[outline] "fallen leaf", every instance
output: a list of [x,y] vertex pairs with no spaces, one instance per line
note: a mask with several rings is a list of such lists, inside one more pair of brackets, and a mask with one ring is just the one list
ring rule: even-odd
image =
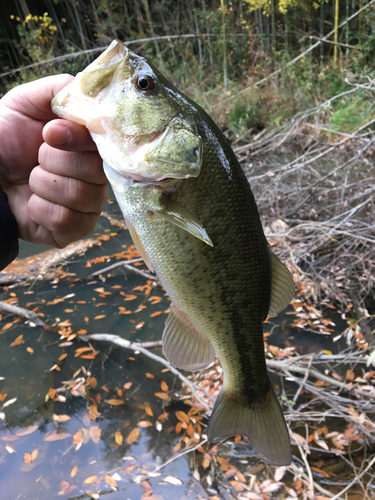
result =
[[76,475],[78,470],[78,466],[74,466],[71,471],[70,475],[72,478]]
[[13,398],[7,401],[3,404],[3,408],[4,408],[11,405],[12,404],[13,404],[17,401],[17,397],[16,397],[14,398]]
[[130,433],[127,439],[127,443],[130,444],[131,444],[136,440],[137,440],[140,434],[139,428],[134,428]]
[[17,346],[17,345],[21,345],[23,342],[23,334],[19,335],[10,345],[10,347]]
[[162,392],[164,393],[159,392],[155,393],[155,395],[156,396],[161,399],[165,400],[169,400],[170,398],[168,394],[164,392]]
[[147,415],[152,416],[154,415],[151,408],[148,406],[145,407],[145,413],[146,411]]
[[49,441],[49,442],[61,440],[65,439],[71,436],[72,435],[68,433],[56,432],[58,431],[54,431],[50,434],[48,434],[44,437],[44,441]]
[[120,446],[122,445],[123,441],[123,434],[122,436],[121,432],[117,431],[115,434],[115,442]]
[[131,472],[133,469],[134,471],[135,465],[134,463],[133,465],[131,465],[128,467],[124,469],[123,473],[125,474]]
[[84,480],[83,484],[87,484],[98,483],[97,478],[98,480],[98,476],[97,475],[94,475],[90,476]]
[[188,424],[190,420],[188,416],[185,412],[181,411],[176,411],[175,414],[179,421],[184,422],[187,424]]
[[15,451],[14,447],[13,447],[9,445],[5,445],[5,448],[7,452],[11,454],[14,453],[15,453]]
[[150,379],[154,379],[155,377],[153,374],[149,373],[145,373],[146,377]]
[[4,332],[11,328],[13,325],[12,321],[11,323],[9,323],[5,324],[2,328],[2,332]]
[[165,392],[167,392],[169,389],[168,384],[167,386],[166,382],[162,381],[161,384],[161,389]]
[[34,425],[30,426],[17,432],[16,433],[17,436],[25,436],[30,434],[36,430],[38,429],[38,425]]
[[117,399],[111,399],[107,400],[107,403],[114,406],[125,404],[125,402],[121,400]]
[[179,479],[173,476],[167,476],[163,479],[170,484],[175,485],[179,485],[177,486],[183,485],[183,482]]
[[31,347],[27,347],[26,349],[28,353],[29,352],[31,354],[35,353],[34,352],[34,351]]
[[126,384],[124,384],[124,391],[127,391],[133,384],[133,382],[126,382]]
[[142,427],[146,427],[154,425],[151,423],[153,422],[147,421],[141,421],[137,423],[137,426]]
[[29,465],[35,460],[38,455],[39,451],[38,449],[34,449],[32,453],[31,454],[27,453],[24,453],[23,458],[24,458],[24,462],[28,465]]
[[117,481],[110,475],[105,475],[104,478],[107,483],[114,489],[116,490],[117,485]]
[[52,418],[54,422],[55,421],[62,422],[68,421],[72,418],[70,416],[66,415],[61,415],[53,414]]

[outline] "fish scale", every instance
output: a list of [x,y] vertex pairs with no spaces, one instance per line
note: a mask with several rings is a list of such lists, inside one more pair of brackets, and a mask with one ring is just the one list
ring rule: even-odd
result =
[[196,370],[207,366],[218,356],[224,371],[224,382],[209,422],[207,436],[212,443],[237,434],[247,435],[254,450],[269,463],[286,466],[291,460],[289,437],[282,412],[267,373],[264,350],[262,323],[269,313],[276,313],[288,304],[294,293],[293,281],[289,272],[271,251],[264,235],[256,204],[246,177],[226,139],[208,115],[195,103],[178,91],[148,62],[130,51],[120,41],[114,41],[107,50],[53,100],[53,109],[59,116],[86,124],[104,161],[104,170],[112,186],[134,242],[148,266],[155,271],[172,301],[172,310],[167,320],[163,334],[163,352],[171,363],[181,369]]

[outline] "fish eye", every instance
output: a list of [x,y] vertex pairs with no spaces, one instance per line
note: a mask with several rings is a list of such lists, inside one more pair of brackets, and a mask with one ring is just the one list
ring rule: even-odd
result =
[[147,91],[151,90],[155,87],[155,83],[152,77],[148,75],[139,75],[136,81],[136,85],[139,90],[144,92]]

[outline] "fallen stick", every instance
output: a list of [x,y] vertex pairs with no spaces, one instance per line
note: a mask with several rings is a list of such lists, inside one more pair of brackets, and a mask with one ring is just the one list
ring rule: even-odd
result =
[[166,360],[150,352],[139,343],[131,342],[116,335],[110,334],[99,333],[97,334],[93,334],[82,336],[79,338],[86,341],[90,340],[105,341],[113,343],[121,347],[135,351],[138,351],[150,358],[166,366],[169,370],[180,378],[191,390],[197,400],[208,412],[212,412],[212,406],[210,406],[201,399],[197,393],[198,390],[206,395],[213,403],[216,400],[209,393],[192,382],[183,375],[172,365]]
[[305,375],[308,372],[312,376],[319,380],[321,380],[339,388],[342,390],[353,393],[368,398],[374,395],[374,391],[366,391],[356,388],[351,385],[339,381],[333,378],[322,373],[314,368],[308,367],[296,366],[292,364],[290,360],[287,362],[283,360],[282,361],[274,360],[267,360],[267,366],[277,369],[290,371],[291,372],[300,373]]
[[126,261],[117,262],[113,264],[94,272],[90,276],[90,278],[109,272],[119,267],[123,267],[123,266],[143,261],[143,259],[141,258],[137,258]]
[[32,320],[37,326],[42,326],[46,328],[49,328],[47,324],[45,323],[33,312],[21,307],[6,303],[7,302],[0,301],[0,310],[2,310],[18,316],[25,317],[28,319]]

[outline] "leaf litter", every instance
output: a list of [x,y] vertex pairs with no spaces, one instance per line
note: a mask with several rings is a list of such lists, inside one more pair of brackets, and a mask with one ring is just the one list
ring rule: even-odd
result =
[[[207,371],[187,376],[192,386],[182,382],[178,385],[170,372],[164,381],[148,371],[143,371],[140,380],[142,384],[148,384],[154,396],[146,405],[138,381],[120,381],[124,372],[119,372],[118,388],[108,388],[100,385],[99,377],[91,371],[94,365],[108,350],[104,344],[82,345],[78,337],[92,331],[91,322],[111,319],[107,310],[96,310],[108,305],[92,299],[105,296],[109,307],[112,299],[135,305],[129,308],[119,305],[113,310],[127,313],[120,316],[134,334],[149,327],[146,320],[132,320],[135,314],[147,313],[162,325],[169,310],[163,290],[152,280],[138,279],[139,284],[130,288],[125,283],[113,285],[109,276],[103,274],[93,284],[91,301],[76,288],[74,294],[65,293],[39,304],[38,314],[43,314],[51,334],[60,337],[61,354],[50,365],[61,369],[72,364],[77,367],[73,377],[63,378],[46,392],[45,400],[53,404],[64,405],[69,398],[82,398],[87,406],[82,429],[66,432],[72,418],[62,406],[52,414],[49,425],[57,425],[56,430],[49,427],[43,441],[52,446],[55,440],[73,447],[73,456],[78,459],[84,448],[110,442],[102,420],[110,412],[116,412],[116,427],[111,434],[111,445],[126,455],[130,446],[136,446],[148,429],[154,429],[163,440],[171,444],[169,458],[156,467],[144,466],[138,460],[114,474],[111,470],[93,474],[81,461],[67,469],[66,478],[59,485],[61,495],[66,495],[77,489],[96,499],[105,488],[115,491],[127,475],[150,496],[160,494],[159,483],[181,488],[185,482],[176,475],[168,474],[168,464],[189,455],[192,475],[202,486],[208,499],[221,498],[221,491],[227,491],[238,499],[291,498],[331,498],[352,482],[352,492],[358,491],[358,483],[369,477],[366,471],[372,460],[371,447],[375,435],[373,399],[375,383],[375,372],[372,368],[370,338],[363,320],[353,319],[350,304],[338,312],[330,301],[322,301],[319,308],[306,293],[306,283],[299,281],[299,294],[286,313],[287,328],[335,339],[346,350],[344,359],[331,342],[328,349],[306,352],[287,342],[283,345],[274,341],[277,325],[271,317],[265,325],[265,347],[270,369],[275,374],[276,386],[283,401],[286,418],[291,430],[294,460],[291,467],[268,467],[255,457],[240,458],[247,441],[239,435],[220,446],[209,445],[206,440],[207,411],[193,393],[192,387],[198,388],[200,397],[208,407],[212,405],[211,397],[216,397],[222,384],[222,369],[216,364]],[[25,426],[13,435],[2,435],[3,440],[19,440],[15,446],[4,445],[9,456],[19,456],[30,466],[40,456],[40,447],[23,450],[22,441],[39,429],[39,423]],[[28,351],[28,336],[17,332],[18,318],[10,322],[8,317],[0,325],[1,333],[10,337],[7,345]],[[136,250],[130,246],[127,250],[108,256],[106,260],[96,257],[87,261],[90,272],[98,269],[103,262],[137,257]],[[62,265],[54,269],[54,278],[74,289],[80,282],[74,273],[67,273]],[[337,480],[336,468],[344,470],[348,457],[352,457],[352,477],[345,483]],[[4,410],[18,401],[8,387],[1,395]],[[74,315],[75,307],[85,307],[85,313],[79,317]],[[132,409],[126,418],[132,400],[137,401],[139,412]],[[20,304],[20,290],[11,297],[13,303]],[[338,319],[345,324],[338,337],[337,328]],[[81,489],[89,485],[98,486],[97,492]],[[57,312],[49,313],[49,308],[60,308]],[[72,298],[75,305],[66,306]],[[295,277],[299,277],[297,269],[293,269]],[[151,371],[158,372],[158,365]]]

